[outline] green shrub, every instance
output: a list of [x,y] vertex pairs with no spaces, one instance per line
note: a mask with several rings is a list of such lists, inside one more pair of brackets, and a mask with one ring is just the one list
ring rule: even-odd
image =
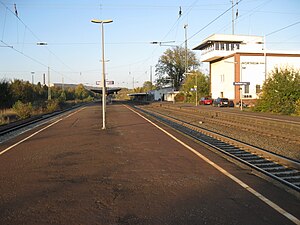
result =
[[22,103],[21,101],[17,101],[13,106],[14,111],[16,112],[19,118],[24,119],[31,117],[33,110],[32,104],[30,103]]
[[263,86],[261,95],[256,104],[255,111],[270,112],[290,115],[293,114],[297,114],[297,103],[300,98],[300,72],[291,68],[287,68],[283,69],[275,68],[271,75],[265,82]]
[[50,113],[60,109],[59,105],[59,101],[56,99],[51,99],[53,100],[48,100],[47,103],[47,112],[48,112]]
[[300,116],[300,100],[299,98],[296,102],[295,111],[295,115]]
[[94,101],[94,97],[93,97],[89,95],[89,96],[82,101],[86,102],[90,102]]

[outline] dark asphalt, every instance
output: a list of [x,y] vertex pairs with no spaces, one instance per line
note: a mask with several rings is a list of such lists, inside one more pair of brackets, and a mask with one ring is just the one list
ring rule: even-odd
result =
[[[0,156],[0,225],[24,225],[62,224],[73,225],[114,224],[118,225],[133,224],[207,224],[234,225],[293,224],[292,222],[182,146],[145,120],[121,104],[107,106],[107,130],[101,130],[102,124],[101,105],[90,106],[46,129]],[[276,186],[254,175],[250,169],[244,169],[208,150],[197,143],[167,127],[163,126],[168,131],[246,183],[294,216],[300,217],[300,204],[299,199]],[[35,131],[31,131],[0,146],[1,151]]]

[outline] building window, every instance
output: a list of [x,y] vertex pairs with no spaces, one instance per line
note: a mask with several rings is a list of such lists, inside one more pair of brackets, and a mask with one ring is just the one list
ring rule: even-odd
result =
[[226,43],[226,51],[229,51],[229,43]]
[[219,50],[219,45],[220,45],[217,41],[215,44],[215,50]]
[[244,88],[244,93],[247,94],[249,93],[249,85],[245,85]]
[[233,43],[229,45],[231,45],[231,51],[235,50],[234,49],[234,44]]
[[260,85],[256,85],[256,94],[259,94],[261,91],[261,86]]
[[238,43],[236,44],[235,45],[236,49],[239,50],[240,46],[240,44]]
[[221,45],[221,50],[224,50],[224,43],[219,44]]

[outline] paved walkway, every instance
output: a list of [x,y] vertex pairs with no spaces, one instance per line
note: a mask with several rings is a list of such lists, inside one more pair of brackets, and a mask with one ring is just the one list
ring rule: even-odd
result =
[[[101,108],[98,104],[86,108],[60,121],[18,145],[0,156],[0,224],[72,224],[155,224],[240,224],[246,225],[271,224],[293,224],[292,222],[191,152],[185,147],[144,119],[123,105],[107,105],[107,129],[102,131]],[[223,158],[167,127],[161,126],[166,130],[252,187],[295,216],[299,216],[299,200],[277,187],[253,175],[250,170],[242,169]],[[30,134],[25,134],[16,140],[0,145],[1,151]]]

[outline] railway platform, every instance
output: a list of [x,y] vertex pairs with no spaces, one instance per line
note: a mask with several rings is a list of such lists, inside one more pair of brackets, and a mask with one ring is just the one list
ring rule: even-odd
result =
[[6,151],[0,155],[0,224],[125,224],[238,224],[300,224],[300,205],[299,198],[268,181],[255,175],[249,168],[236,165],[227,159],[168,127],[141,114],[129,106],[120,104],[107,105],[107,129],[102,130],[101,106],[96,104],[85,107],[43,126],[23,134],[0,145],[0,152]]

